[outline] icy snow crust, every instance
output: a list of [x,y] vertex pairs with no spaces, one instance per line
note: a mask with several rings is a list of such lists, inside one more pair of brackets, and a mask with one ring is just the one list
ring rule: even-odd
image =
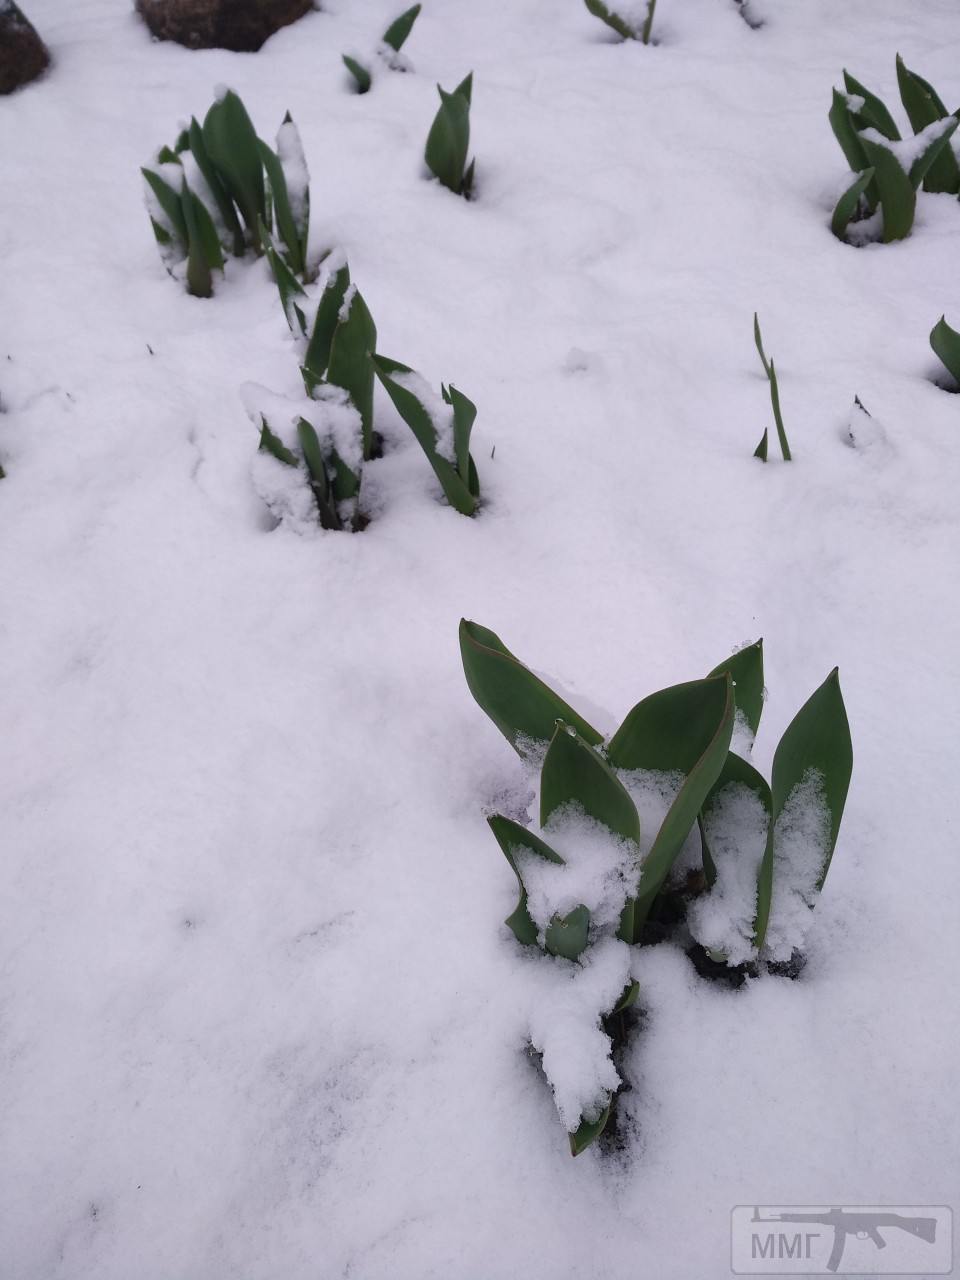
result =
[[[959,1184],[956,784],[960,402],[934,385],[929,328],[956,304],[957,201],[920,192],[914,233],[900,245],[842,246],[827,229],[836,194],[852,181],[825,117],[843,65],[895,107],[895,51],[956,103],[960,12],[939,0],[753,0],[757,32],[724,0],[658,0],[654,48],[615,42],[579,1],[425,4],[410,44],[414,73],[382,76],[363,99],[346,91],[340,50],[369,44],[402,7],[333,3],[277,34],[254,57],[153,43],[127,4],[32,0],[25,8],[55,56],[52,73],[3,101],[0,555],[3,857],[0,861],[0,1273],[12,1280],[516,1280],[519,1256],[530,1276],[720,1280],[729,1274],[729,1212],[736,1203],[944,1204]],[[580,693],[618,718],[649,691],[706,673],[746,637],[764,636],[770,694],[754,757],[767,777],[775,744],[803,701],[838,662],[857,758],[839,845],[804,945],[810,961],[798,982],[764,975],[735,993],[701,980],[676,944],[634,954],[645,1019],[622,1061],[621,1154],[571,1156],[553,1098],[527,1052],[536,1005],[592,979],[528,951],[504,928],[518,891],[484,819],[518,783],[518,760],[466,691],[455,636],[462,614],[493,628],[603,730]],[[216,81],[237,89],[264,138],[292,110],[313,176],[312,250],[342,244],[390,356],[470,390],[485,515],[475,522],[439,503],[422,451],[378,388],[384,458],[364,466],[366,532],[302,537],[272,523],[249,478],[259,436],[238,395],[244,381],[298,395],[298,362],[266,263],[231,261],[214,299],[192,299],[162,270],[144,208],[139,167],[182,119],[206,111]],[[468,204],[421,177],[422,151],[438,97],[473,68],[477,199]],[[750,332],[755,308],[776,363],[793,464],[750,458],[771,409]],[[864,452],[845,443],[854,393],[883,427],[890,449]],[[606,1046],[578,1032],[577,1045],[602,1070]]]

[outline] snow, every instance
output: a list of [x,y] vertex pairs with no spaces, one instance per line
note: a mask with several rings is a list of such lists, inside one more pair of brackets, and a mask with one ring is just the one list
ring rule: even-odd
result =
[[413,370],[409,372],[398,372],[391,375],[393,381],[416,398],[426,412],[436,434],[435,449],[438,455],[455,465],[456,457],[453,427],[454,411],[419,373]]
[[286,183],[291,212],[296,226],[300,228],[306,218],[309,187],[309,172],[299,133],[295,123],[291,120],[281,123],[276,139],[277,152]]
[[730,783],[721,790],[704,817],[704,826],[710,851],[716,865],[717,877],[710,891],[693,900],[686,919],[693,938],[708,950],[731,965],[740,965],[755,959],[756,953],[753,944],[754,925],[757,909],[757,878],[767,839],[768,814],[757,793],[740,783]]
[[530,915],[543,933],[556,914],[564,916],[581,904],[590,909],[592,930],[616,930],[628,894],[635,893],[639,870],[638,850],[632,842],[614,836],[606,827],[585,815],[580,805],[566,805],[553,814],[543,835],[550,847],[564,859],[564,865],[551,863],[526,850],[516,860],[527,892]]
[[[730,1209],[738,1203],[947,1204],[959,1186],[956,805],[960,400],[939,388],[929,329],[955,302],[958,201],[921,191],[909,239],[853,249],[829,234],[835,194],[850,177],[825,115],[844,64],[895,106],[894,53],[958,102],[956,7],[885,0],[755,0],[756,31],[724,0],[659,0],[652,47],[616,40],[579,2],[432,0],[417,20],[414,73],[379,75],[369,95],[348,92],[339,53],[384,29],[401,5],[330,0],[250,56],[153,42],[129,5],[32,0],[24,7],[54,56],[49,74],[3,101],[0,564],[4,852],[0,893],[0,1270],[12,1280],[383,1280],[531,1276],[728,1276]],[[484,816],[530,790],[523,765],[466,691],[456,641],[461,615],[491,627],[605,733],[652,690],[702,676],[746,637],[763,636],[769,694],[753,758],[766,777],[782,731],[837,663],[855,745],[853,782],[830,874],[808,924],[800,979],[764,974],[735,991],[698,977],[678,941],[632,950],[644,1018],[614,1068],[595,1013],[627,967],[612,939],[598,973],[519,947],[503,924],[518,890]],[[163,271],[143,204],[139,166],[219,81],[236,88],[265,137],[290,107],[312,172],[311,246],[342,245],[389,357],[468,390],[480,413],[472,442],[485,504],[475,520],[438,501],[429,464],[379,386],[375,416],[385,456],[364,466],[365,531],[304,536],[270,519],[251,481],[258,439],[238,393],[245,381],[297,396],[297,359],[266,263],[230,259],[212,300],[193,299]],[[455,85],[473,68],[477,199],[465,202],[420,175],[438,84]],[[554,1097],[527,1053],[536,1038],[569,1121],[622,1075],[617,1150],[571,1156]],[[794,463],[762,466],[752,457],[770,402],[751,336],[755,309],[776,364]],[[847,447],[854,393],[884,429],[888,451]]]
[[811,768],[793,790],[778,817],[774,830],[774,885],[765,947],[773,960],[788,960],[794,950],[801,949],[811,924],[811,911],[817,900],[817,887],[829,850],[830,812],[826,802],[822,775]]

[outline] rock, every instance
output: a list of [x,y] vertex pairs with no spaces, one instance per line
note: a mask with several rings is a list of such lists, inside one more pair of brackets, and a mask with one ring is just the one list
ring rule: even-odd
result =
[[243,52],[256,52],[270,36],[279,29],[294,22],[314,7],[313,0],[136,0],[136,6],[154,37],[164,40],[172,40],[193,49],[214,47]]
[[0,0],[0,94],[8,94],[37,77],[48,66],[50,59],[47,49],[31,24],[12,0]]

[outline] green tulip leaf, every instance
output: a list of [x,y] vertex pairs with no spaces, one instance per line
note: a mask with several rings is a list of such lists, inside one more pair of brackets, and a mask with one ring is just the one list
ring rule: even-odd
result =
[[241,99],[229,89],[208,111],[202,129],[203,141],[208,155],[229,195],[239,209],[255,247],[259,252],[258,219],[267,224],[266,197],[262,163],[255,131]]
[[438,452],[437,430],[429,412],[414,392],[397,381],[396,375],[410,375],[413,371],[407,366],[379,354],[372,356],[372,366],[400,415],[414,433],[438,479],[449,503],[461,514],[471,517],[478,507],[478,498],[471,488],[470,476],[463,478],[453,464]]
[[574,1157],[578,1155],[600,1136],[609,1120],[612,1107],[612,1098],[597,1120],[591,1122],[582,1121],[576,1131],[569,1134],[569,1138],[571,1153]]
[[326,376],[334,336],[350,283],[349,265],[345,262],[340,268],[328,277],[320,299],[304,361],[304,367],[316,384],[322,382]]
[[180,192],[172,187],[162,176],[147,168],[141,168],[141,172],[147,184],[156,198],[173,231],[181,242],[184,254],[188,249],[188,231]]
[[852,770],[852,746],[847,718],[836,667],[799,711],[785,732],[775,752],[772,770],[770,817],[767,842],[759,874],[757,912],[754,929],[754,946],[762,947],[769,922],[773,885],[775,828],[777,820],[794,790],[812,771],[820,777],[830,821],[827,845],[817,884],[820,890],[827,875],[843,813]]
[[373,432],[373,390],[374,374],[371,357],[376,347],[377,331],[372,317],[361,294],[356,290],[344,302],[339,322],[334,330],[326,376],[328,383],[346,390],[361,419],[363,459],[368,460],[372,454]]
[[639,33],[633,26],[600,0],[585,0],[586,7],[591,14],[599,19],[625,39],[639,39]]
[[556,727],[542,766],[540,785],[540,825],[545,830],[555,812],[573,804],[617,836],[640,844],[640,822],[636,807],[628,792],[603,757],[566,724],[559,723]]
[[841,196],[835,208],[831,222],[831,231],[839,239],[844,239],[846,229],[859,208],[861,198],[867,190],[874,177],[875,172],[872,167],[868,167],[860,174],[854,182]]
[[306,337],[306,316],[296,299],[306,296],[305,291],[291,270],[287,262],[277,250],[269,232],[261,221],[259,225],[259,232],[267,260],[277,286],[286,319],[292,333],[297,337]]
[[291,467],[299,467],[299,461],[296,455],[282,443],[280,439],[271,431],[265,417],[261,415],[261,433],[259,446],[261,450],[270,454],[279,461]]
[[765,373],[769,380],[770,374],[770,365],[764,351],[758,316],[758,312],[754,312],[753,322],[755,346],[757,350]]
[[403,13],[389,25],[382,38],[382,42],[396,52],[399,52],[408,37],[421,10],[421,4],[417,3]]
[[736,709],[742,714],[753,734],[757,733],[763,709],[764,681],[763,656],[763,644],[762,639],[736,652],[708,673],[708,678],[729,672],[733,680]]
[[768,461],[769,436],[768,428],[764,428],[762,437],[755,450],[753,456],[765,463]]
[[356,90],[358,94],[365,94],[370,90],[372,83],[371,73],[364,65],[350,55],[344,54],[342,58],[343,63],[351,74],[356,84]]
[[867,156],[869,165],[873,167],[875,180],[883,216],[883,242],[888,243],[907,237],[912,227],[915,213],[916,194],[910,179],[891,149],[884,144],[875,142],[861,136],[860,140]]
[[194,297],[212,297],[212,269],[223,269],[223,257],[218,235],[210,214],[201,200],[190,190],[184,178],[181,200],[188,236],[187,275],[188,292]]
[[[903,105],[915,134],[919,133],[935,121],[943,119],[949,114],[933,87],[916,73],[907,68],[899,54],[896,59],[898,84]],[[947,148],[929,168],[923,180],[924,189],[933,192],[944,192],[955,194],[960,190],[960,167],[951,147]]]
[[267,178],[272,199],[273,211],[276,228],[286,248],[286,260],[294,275],[303,275],[305,266],[302,254],[300,230],[293,216],[285,175],[279,158],[269,146],[258,138],[257,147]]
[[195,118],[191,118],[191,122],[188,130],[189,148],[217,206],[225,226],[233,241],[233,252],[235,256],[242,257],[245,250],[245,242],[244,233],[233,201],[230,197],[207,151],[201,127]]
[[683,773],[686,778],[671,806],[644,861],[636,899],[626,907],[621,923],[621,936],[627,942],[638,942],[643,924],[669,872],[727,758],[734,724],[736,706],[731,675],[727,673],[657,691],[635,706],[606,748],[609,763],[620,770],[651,770]]
[[930,333],[930,345],[956,382],[960,385],[960,332],[953,330],[942,316]]
[[611,1016],[622,1012],[636,1003],[639,993],[639,984],[636,980],[629,982],[608,1016]]
[[525,755],[531,743],[548,743],[553,737],[558,719],[574,727],[582,739],[594,745],[602,743],[602,735],[513,655],[494,632],[462,618],[459,629],[459,640],[464,673],[471,694],[518,754]]
[[430,130],[425,149],[425,160],[430,171],[441,183],[456,194],[464,194],[467,159],[470,132],[469,117],[472,93],[472,72],[453,93],[447,93],[438,85],[441,104]]
[[588,908],[581,904],[565,916],[555,915],[545,932],[545,949],[549,954],[572,961],[577,961],[587,946],[590,921],[590,913]]
[[892,116],[883,102],[844,70],[843,75],[847,93],[862,98],[864,105],[857,111],[851,113],[855,126],[859,130],[869,127],[874,128],[890,141],[900,141],[900,133]]
[[956,190],[955,188],[927,187],[926,182],[927,176],[936,169],[945,156],[949,156],[955,166],[956,160],[949,142],[960,123],[956,118],[951,118],[947,124],[942,127],[942,131],[933,138],[911,165],[909,172],[910,181],[915,190],[923,183],[927,190]]
[[867,159],[859,137],[859,133],[849,108],[846,95],[834,88],[828,118],[836,138],[851,169],[857,173],[867,167]]
[[528,829],[516,822],[501,815],[495,815],[487,819],[489,825],[517,879],[520,891],[520,898],[516,908],[505,922],[522,945],[538,945],[538,930],[528,911],[526,889],[516,860],[517,850],[529,852],[557,865],[564,865],[564,860],[541,839]]
[[470,437],[477,414],[476,405],[453,386],[447,387],[442,385],[441,390],[444,401],[453,407],[453,433],[457,472],[475,498],[479,496],[479,486],[474,490],[471,486],[471,478],[475,479],[476,475],[469,449]]

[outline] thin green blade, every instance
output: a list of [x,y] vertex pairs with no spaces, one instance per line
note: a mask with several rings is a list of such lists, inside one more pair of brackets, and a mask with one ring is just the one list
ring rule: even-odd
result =
[[872,167],[867,167],[843,194],[838,201],[831,220],[831,231],[839,239],[843,240],[848,226],[858,209],[860,201],[873,179],[875,172]]
[[377,331],[369,309],[358,290],[343,304],[347,312],[335,327],[327,372],[327,381],[346,390],[361,419],[363,459],[369,459],[372,451],[374,369],[370,359],[376,347]]
[[441,103],[428,135],[425,151],[425,161],[432,174],[445,186],[458,195],[462,193],[469,146],[470,127],[469,123],[470,101],[469,93],[457,91],[451,94],[438,87]]
[[517,879],[520,891],[520,898],[516,908],[505,922],[522,945],[538,945],[538,930],[528,911],[526,889],[516,859],[517,850],[522,850],[532,853],[554,864],[563,865],[564,860],[541,839],[528,829],[516,822],[501,815],[494,815],[486,819]]

